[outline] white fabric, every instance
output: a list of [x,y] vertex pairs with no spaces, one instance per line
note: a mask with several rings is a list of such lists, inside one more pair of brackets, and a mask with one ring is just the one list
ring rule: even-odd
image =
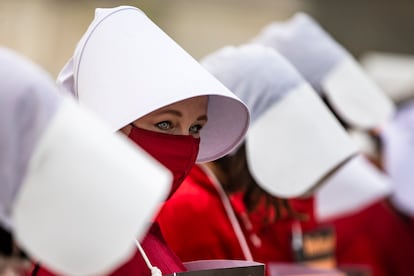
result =
[[[340,166],[349,158],[357,152],[355,145],[317,96],[308,85],[298,87],[267,112],[259,121],[250,128],[247,139],[248,157],[249,165],[254,176],[274,195],[287,198],[300,196],[311,190],[315,185],[319,184],[321,180]],[[273,128],[269,132],[269,126]],[[272,153],[268,154],[271,148]]]
[[12,230],[12,223],[10,219],[12,211],[12,206],[17,193],[21,186],[30,158],[40,136],[49,123],[50,119],[57,110],[61,100],[55,91],[56,87],[50,77],[39,68],[16,53],[4,48],[0,48],[0,165],[0,224],[8,230]]
[[414,102],[408,103],[399,110],[396,116],[390,124],[385,129],[382,136],[384,143],[384,156],[385,168],[390,176],[392,183],[394,192],[392,199],[395,205],[402,211],[410,216],[414,216]]
[[303,79],[297,72],[287,61],[271,48],[253,44],[247,44],[236,47],[232,46],[224,47],[206,56],[200,61],[202,65],[228,88],[247,104],[250,111],[251,121],[252,124],[276,102],[302,83],[304,83]]
[[247,158],[250,171],[256,180],[265,190],[274,195],[282,197],[293,197],[301,195],[308,191],[330,172],[356,153],[356,148],[344,130],[317,95],[296,70],[279,54],[271,48],[252,44],[235,47],[225,47],[209,55],[202,60],[202,64],[215,76],[246,103],[251,113],[252,123],[246,139]]
[[399,103],[406,101],[406,100],[414,98],[414,55],[386,52],[369,51],[365,53],[361,56],[360,61],[365,70],[372,78],[394,102]]
[[157,109],[177,101],[200,95],[209,95],[208,122],[201,132],[201,142],[197,162],[204,162],[216,159],[226,154],[239,144],[248,129],[249,115],[247,107],[203,68],[187,53],[160,29],[143,13],[138,8],[122,6],[111,9],[97,9],[95,18],[78,44],[73,57],[62,70],[57,80],[75,95],[81,103],[89,107],[108,123],[114,131]]
[[1,92],[0,97],[0,204],[1,222],[11,230],[17,242],[29,255],[32,259],[37,260],[50,269],[64,275],[79,275],[108,273],[128,259],[134,248],[134,239],[142,235],[161,200],[165,198],[172,178],[169,172],[145,153],[122,136],[113,134],[103,123],[88,112],[82,109],[68,96],[62,97],[51,78],[43,71],[24,58],[1,48],[0,55]]
[[388,196],[391,192],[390,180],[387,175],[379,170],[364,157],[362,155],[358,155],[340,169],[323,184],[316,192],[315,199],[316,205],[315,212],[316,218],[320,221],[336,218],[356,212],[383,198]]
[[341,118],[353,127],[366,129],[381,126],[392,114],[394,109],[392,102],[366,74],[352,56],[309,16],[303,13],[298,13],[286,22],[274,22],[267,27],[252,41],[273,47],[288,59],[319,93],[325,95]]
[[24,185],[16,200],[14,214],[15,232],[18,240],[33,256],[37,256],[43,264],[62,273],[69,273],[77,275],[94,274],[111,270],[129,257],[134,248],[134,239],[143,234],[162,200],[166,197],[171,179],[170,174],[144,152],[137,156],[137,147],[120,134],[113,134],[98,119],[91,117],[84,111],[79,111],[76,103],[67,100],[61,107],[38,143],[29,166]]
[[342,61],[336,65],[334,69],[329,72],[322,81],[322,85],[328,100],[335,111],[345,122],[356,128],[362,129],[381,128],[391,118],[394,111],[394,107],[393,103],[366,74],[358,64],[353,59],[349,58]]

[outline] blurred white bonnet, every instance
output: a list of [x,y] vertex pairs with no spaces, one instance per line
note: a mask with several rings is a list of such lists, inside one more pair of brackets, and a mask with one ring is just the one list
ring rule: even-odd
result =
[[210,74],[195,60],[157,26],[141,11],[135,7],[121,6],[116,8],[104,9],[97,9],[95,18],[78,44],[73,56],[62,70],[58,77],[58,81],[78,98],[80,102],[95,112],[108,123],[113,131],[117,130],[145,115],[157,109],[175,102],[197,96],[209,95],[208,115],[208,122],[201,132],[201,142],[197,162],[204,162],[216,159],[226,154],[239,144],[247,130],[249,122],[249,113],[247,108],[241,101]]
[[347,50],[332,38],[315,20],[305,13],[297,13],[290,19],[284,22],[274,22],[265,27],[252,41],[273,47],[288,59],[321,96],[326,97],[332,107],[342,120],[353,127],[364,129],[368,129],[382,126],[391,116],[394,109],[391,101],[366,73]]
[[36,146],[38,141],[58,108],[61,99],[56,92],[56,88],[51,77],[31,62],[27,62],[25,58],[10,50],[4,48],[0,48],[0,75],[2,76],[0,84],[1,89],[0,98],[0,127],[1,131],[0,140],[0,216],[0,223],[7,229],[12,230],[11,216],[13,203],[18,192],[26,175],[31,156]]
[[407,54],[387,52],[370,51],[365,53],[360,57],[360,61],[363,67],[372,78],[395,103],[399,104],[414,98],[414,56]]
[[53,271],[67,275],[98,274],[108,272],[125,261],[135,249],[133,239],[147,231],[148,222],[168,192],[171,176],[168,171],[137,147],[120,135],[113,134],[107,126],[94,116],[79,107],[71,98],[60,93],[54,82],[46,72],[25,58],[9,50],[0,49],[0,130],[0,223],[12,233],[16,242],[33,259],[39,261]]
[[207,70],[220,80],[223,84],[240,98],[249,107],[252,124],[269,108],[292,90],[305,82],[293,67],[289,65],[287,61],[271,48],[255,44],[247,44],[236,47],[232,46],[227,46],[203,58],[200,62]]
[[363,155],[358,155],[325,181],[323,185],[316,191],[315,202],[315,214],[317,219],[321,221],[333,219],[341,217],[355,213],[372,204],[388,196],[392,193],[392,188],[389,177],[385,173],[381,171],[372,164]]
[[400,108],[392,121],[387,125],[382,133],[384,158],[384,166],[391,179],[394,192],[392,199],[398,209],[413,217],[414,213],[414,156],[414,101],[406,103]]
[[202,59],[201,63],[225,85],[246,103],[250,110],[252,121],[246,140],[247,157],[250,171],[261,186],[270,193],[278,196],[289,197],[301,195],[307,191],[333,169],[356,152],[345,132],[310,86],[290,63],[282,56],[271,48],[256,44],[247,44],[236,47],[228,46],[218,50]]

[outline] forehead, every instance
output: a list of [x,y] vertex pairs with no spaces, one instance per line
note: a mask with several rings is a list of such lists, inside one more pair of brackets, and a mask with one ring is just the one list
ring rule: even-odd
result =
[[198,96],[176,102],[160,108],[147,114],[139,119],[140,121],[153,118],[153,117],[164,116],[169,116],[184,117],[193,120],[207,120],[208,96]]

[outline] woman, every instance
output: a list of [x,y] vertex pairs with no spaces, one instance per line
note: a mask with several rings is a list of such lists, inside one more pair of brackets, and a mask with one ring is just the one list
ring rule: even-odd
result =
[[[12,235],[13,242],[33,260],[37,260],[62,274],[80,275],[105,273],[122,263],[130,256],[133,248],[132,236],[141,235],[147,231],[147,220],[154,212],[160,198],[165,196],[170,178],[165,169],[141,150],[124,138],[113,134],[102,122],[86,111],[82,109],[71,99],[60,94],[53,80],[41,69],[25,58],[9,50],[0,48],[0,130],[0,225]],[[152,175],[153,181],[150,189],[147,183],[148,175]],[[140,164],[141,171],[134,168],[135,164]],[[109,208],[111,212],[103,213],[104,208]],[[112,198],[123,198],[119,203]],[[96,135],[100,140],[90,139]],[[12,260],[16,255],[10,254]],[[147,192],[141,193],[144,188]],[[146,208],[140,208],[144,204]]]
[[[248,108],[152,22],[138,8],[123,6],[112,9],[97,9],[95,19],[79,43],[72,58],[62,71],[58,81],[77,97],[82,104],[88,107],[109,124],[113,131],[120,131],[158,160],[170,170],[174,178],[170,194],[179,186],[195,162],[205,162],[221,157],[238,145],[247,130],[249,119]],[[147,275],[159,273],[170,274],[186,270],[182,263],[169,248],[163,239],[158,224],[154,223],[144,239],[137,243],[138,251],[128,262],[113,272],[112,275]],[[41,268],[36,275],[47,275],[47,271]]]
[[[280,55],[271,48],[258,45],[242,45],[235,47],[228,46],[218,50],[202,60],[203,65],[248,105],[251,112],[252,124],[244,143],[229,155],[214,161],[194,167],[189,176],[173,196],[165,203],[157,217],[167,241],[182,259],[187,261],[205,258],[254,260],[266,263],[275,262],[293,262],[295,253],[291,245],[292,227],[297,223],[304,231],[315,226],[312,217],[302,217],[300,213],[312,208],[312,199],[306,199],[322,179],[339,167],[355,154],[355,148],[343,129],[311,88],[294,68]],[[304,196],[302,199],[292,200],[285,199]]]
[[[362,133],[373,141],[380,141],[378,136],[382,134],[392,118],[395,108],[393,103],[387,96],[373,81],[349,52],[341,45],[312,18],[306,14],[298,13],[286,22],[274,22],[268,26],[255,38],[255,42],[273,47],[286,57],[311,84],[320,95],[349,132]],[[338,180],[332,179],[332,183],[343,184],[334,186],[324,185],[318,192],[315,198],[317,209],[323,211],[321,220],[334,226],[337,234],[337,261],[340,266],[357,265],[365,266],[373,276],[397,275],[413,275],[413,267],[408,256],[412,256],[414,248],[411,230],[394,210],[388,196],[392,190],[392,181],[380,179],[386,177],[368,162],[364,155],[365,160],[359,159],[359,165],[364,166],[363,170],[372,172],[371,178],[364,178],[358,173],[345,170]],[[382,144],[378,143],[376,156],[381,158],[380,149]],[[370,160],[382,168],[381,160]]]
[[[272,47],[284,56],[302,75],[312,86],[324,100],[347,130],[367,134],[377,134],[381,129],[391,118],[395,109],[394,105],[387,95],[381,90],[367,74],[353,56],[310,16],[304,13],[297,13],[288,20],[283,22],[273,22],[265,27],[253,40],[253,42]],[[308,47],[301,47],[306,43]]]

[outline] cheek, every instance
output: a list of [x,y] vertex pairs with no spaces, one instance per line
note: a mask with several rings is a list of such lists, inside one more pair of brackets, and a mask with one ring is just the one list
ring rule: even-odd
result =
[[120,132],[126,135],[127,136],[129,136],[130,132],[131,132],[132,126],[128,125],[129,126],[126,126],[120,129],[118,132]]
[[137,121],[133,124],[137,127],[141,129],[147,130],[148,131],[164,133],[170,133],[170,131],[168,130],[163,130],[156,126],[156,123],[155,123],[151,121],[141,120],[143,121]]
[[200,139],[201,137],[199,133],[197,134],[190,134],[194,137],[192,138]]
[[148,121],[149,120],[144,119],[140,119],[136,121],[135,120],[134,125],[137,127],[145,130],[154,131],[156,128],[153,123]]

